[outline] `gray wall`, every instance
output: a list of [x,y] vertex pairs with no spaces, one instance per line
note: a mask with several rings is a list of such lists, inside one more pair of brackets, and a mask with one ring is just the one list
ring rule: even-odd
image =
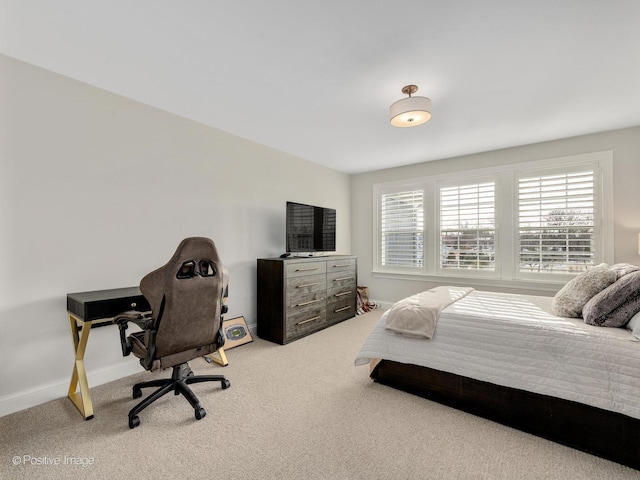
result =
[[[78,82],[50,72],[0,55],[0,284],[0,350],[2,357],[0,372],[0,415],[65,395],[74,360],[66,309],[66,293],[137,285],[143,275],[167,262],[181,239],[190,235],[213,237],[230,272],[229,318],[242,315],[250,326],[256,324],[256,258],[278,256],[285,250],[285,202],[289,200],[337,208],[337,253],[350,253],[350,181],[349,176]],[[94,329],[89,340],[86,359],[90,387],[141,370],[135,358],[122,358],[116,327]]]
[[[625,129],[488,152],[361,174],[352,176],[351,191],[352,225],[352,253],[358,256],[358,284],[368,286],[371,298],[383,304],[389,304],[405,297],[436,286],[436,284],[412,279],[392,279],[373,276],[373,185],[379,183],[517,163],[601,151],[613,150],[614,166],[614,232],[614,262],[640,264],[638,252],[638,233],[640,229],[640,127]],[[513,289],[514,293],[542,294],[535,291]],[[484,290],[498,290],[489,287]]]

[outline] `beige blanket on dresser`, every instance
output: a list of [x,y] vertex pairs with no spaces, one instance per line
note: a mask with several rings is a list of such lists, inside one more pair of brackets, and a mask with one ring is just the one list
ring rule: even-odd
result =
[[420,338],[432,339],[435,332],[436,325],[440,312],[446,307],[474,290],[473,288],[465,287],[439,286],[404,299],[393,305],[387,314],[385,329],[404,335]]

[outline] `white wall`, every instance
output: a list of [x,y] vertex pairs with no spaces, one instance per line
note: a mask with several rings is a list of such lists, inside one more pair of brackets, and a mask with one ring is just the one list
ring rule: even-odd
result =
[[[638,233],[640,229],[640,127],[625,129],[476,154],[361,174],[352,176],[351,193],[353,254],[358,255],[358,284],[368,286],[371,298],[383,304],[392,303],[405,297],[436,286],[436,284],[417,280],[393,279],[377,277],[372,274],[373,264],[373,184],[488,167],[602,151],[613,151],[614,165],[614,232],[614,262],[640,264],[638,252]],[[539,292],[513,289],[513,293],[543,294]],[[482,287],[487,291],[495,289]]]
[[[256,322],[255,258],[279,255],[284,249],[284,208],[286,199],[338,209],[338,253],[352,253],[359,256],[359,284],[369,286],[372,298],[388,303],[433,286],[424,282],[373,278],[372,188],[375,183],[610,149],[614,152],[615,262],[640,263],[636,237],[640,229],[640,127],[596,134],[357,175],[351,177],[0,55],[0,338],[0,415],[65,395],[74,359],[66,313],[66,293],[136,285],[144,274],[167,261],[182,238],[196,234],[214,238],[231,273],[229,317],[243,315],[251,326]],[[86,360],[91,386],[141,370],[135,358],[121,358],[117,329],[108,327],[92,331]]]
[[[349,176],[75,81],[47,71],[0,55],[0,302],[0,415],[65,395],[74,360],[66,310],[66,293],[137,285],[143,275],[167,262],[181,239],[188,236],[213,237],[230,272],[229,318],[243,315],[250,326],[256,324],[256,258],[277,256],[285,250],[284,221],[286,200],[337,208],[338,253],[351,253],[350,230],[350,181]],[[92,330],[86,357],[90,387],[141,370],[134,357],[121,357],[117,328],[107,327]]]

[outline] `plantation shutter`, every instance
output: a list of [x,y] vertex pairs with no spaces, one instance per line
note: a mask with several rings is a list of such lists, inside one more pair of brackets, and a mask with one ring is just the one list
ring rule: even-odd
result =
[[380,217],[381,265],[386,266],[415,267],[424,267],[424,209],[423,200],[424,194],[422,189],[381,194]]
[[450,186],[440,188],[440,265],[442,269],[495,270],[495,181],[475,184]]
[[595,243],[594,222],[594,169],[582,171],[535,176],[520,177],[518,184],[519,208],[519,272],[570,273],[584,270],[594,264]]

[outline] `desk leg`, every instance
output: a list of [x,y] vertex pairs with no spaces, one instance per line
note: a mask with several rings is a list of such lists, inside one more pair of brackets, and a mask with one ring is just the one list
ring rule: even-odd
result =
[[[75,317],[69,315],[71,333],[74,346],[75,358],[75,362],[69,388],[68,396],[74,404],[83,415],[86,421],[93,418],[93,410],[86,373],[84,362],[84,357],[89,335],[91,328],[91,321],[84,322],[79,336]],[[78,386],[81,391],[78,392]]]
[[218,355],[219,353],[219,358],[214,356],[216,352],[213,353],[205,356],[218,365],[224,366],[228,366],[228,363],[225,352],[223,347],[222,347],[217,350]]

